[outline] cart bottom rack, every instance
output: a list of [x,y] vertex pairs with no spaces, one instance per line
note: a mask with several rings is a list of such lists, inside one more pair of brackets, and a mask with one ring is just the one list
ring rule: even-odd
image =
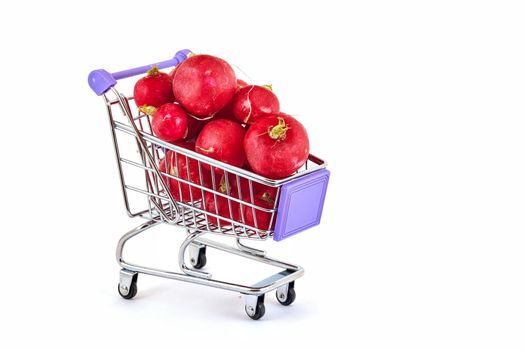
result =
[[[116,254],[117,261],[122,268],[118,288],[119,294],[126,299],[132,299],[137,293],[137,278],[139,273],[176,280],[194,283],[241,293],[245,296],[245,311],[250,318],[257,320],[265,314],[264,298],[266,293],[276,290],[276,298],[281,304],[286,306],[292,304],[295,299],[294,281],[303,275],[304,271],[302,267],[274,259],[267,256],[265,251],[260,250],[246,246],[237,238],[237,248],[202,237],[205,232],[194,232],[189,234],[182,244],[179,251],[179,265],[181,272],[166,271],[139,265],[128,262],[123,259],[123,250],[127,241],[145,231],[161,223],[162,221],[151,220],[135,228],[124,235],[119,241]],[[213,279],[211,274],[200,270],[206,265],[206,251],[208,247],[250,259],[283,269],[282,271],[266,278],[252,285],[242,285]],[[185,262],[186,252],[189,256],[191,267],[186,266]]]

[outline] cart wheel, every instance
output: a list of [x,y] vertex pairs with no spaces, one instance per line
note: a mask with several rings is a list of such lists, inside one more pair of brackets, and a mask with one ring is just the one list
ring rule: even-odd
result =
[[127,292],[126,293],[125,287],[122,288],[120,282],[118,285],[118,291],[121,297],[125,299],[131,299],[136,296],[138,289],[137,291],[137,286],[136,282],[132,282]]
[[193,268],[197,269],[201,269],[205,266],[207,262],[206,253],[206,246],[199,248],[199,249],[196,260],[193,256],[190,260],[191,264],[192,264]]
[[287,286],[285,285],[284,291],[283,288],[278,288],[276,292],[276,296],[279,303],[285,306],[291,305],[295,300],[296,299],[296,295],[294,287],[294,282],[292,282]]
[[264,298],[264,294],[257,298],[257,302],[254,310],[254,307],[249,305],[245,305],[245,310],[247,314],[250,318],[254,320],[258,320],[265,315],[265,311]]

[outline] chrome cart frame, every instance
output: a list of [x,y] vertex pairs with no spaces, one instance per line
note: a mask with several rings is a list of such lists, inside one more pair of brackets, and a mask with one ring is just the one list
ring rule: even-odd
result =
[[[125,234],[118,242],[116,253],[117,262],[122,267],[118,289],[119,294],[126,299],[132,299],[137,293],[137,278],[139,273],[188,282],[238,292],[245,295],[245,311],[251,319],[258,319],[265,314],[264,295],[276,289],[277,300],[284,305],[290,305],[295,299],[294,281],[305,273],[302,267],[268,257],[264,251],[247,246],[241,240],[265,240],[271,237],[278,241],[319,223],[329,175],[324,161],[311,155],[303,168],[290,177],[280,180],[268,179],[248,171],[215,160],[177,145],[162,141],[153,135],[149,117],[129,105],[133,98],[122,94],[115,88],[117,80],[146,72],[152,65],[148,65],[111,74],[103,70],[93,71],[89,77],[90,86],[98,95],[102,95],[107,109],[117,162],[122,192],[127,213],[131,217],[142,217],[147,221]],[[123,253],[126,242],[132,238],[161,223],[185,228],[187,235],[179,249],[178,258],[179,272],[166,271],[124,261]],[[206,266],[206,251],[208,247],[277,267],[284,270],[252,285],[245,285],[213,279],[211,273],[199,270]],[[288,218],[293,210],[293,195],[298,193],[316,197],[312,200],[315,217],[292,222]],[[255,200],[256,193],[262,188],[272,192],[277,200],[265,207]],[[173,59],[156,64],[161,69],[177,65],[188,56],[190,50],[181,50]],[[231,246],[201,237],[208,233],[234,237],[236,246]],[[124,145],[136,145],[130,155],[125,154]],[[219,204],[228,205],[226,210],[218,210]],[[137,210],[132,207],[138,203],[143,207]],[[131,198],[131,194],[138,195],[138,201]],[[185,263],[188,256],[191,267]],[[214,204],[210,210],[209,201]]]

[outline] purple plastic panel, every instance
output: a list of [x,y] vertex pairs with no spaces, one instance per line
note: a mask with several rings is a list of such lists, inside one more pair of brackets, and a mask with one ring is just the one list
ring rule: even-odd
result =
[[320,223],[327,188],[330,174],[328,170],[324,169],[312,173],[286,184],[282,186],[280,195],[275,229],[273,237],[275,241],[279,241],[301,232]]
[[[106,92],[117,83],[117,80],[145,73],[151,68],[153,64],[147,65],[126,70],[113,73],[110,73],[102,69],[92,71],[88,77],[88,82],[90,87],[97,95],[101,95]],[[178,51],[172,59],[160,62],[155,64],[161,69],[162,69],[177,65],[186,59],[191,52],[190,50],[187,49]]]

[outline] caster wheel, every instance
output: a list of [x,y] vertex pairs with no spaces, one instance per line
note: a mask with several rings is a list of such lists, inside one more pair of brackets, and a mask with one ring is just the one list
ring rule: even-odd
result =
[[136,282],[132,282],[129,289],[126,291],[125,289],[127,288],[122,288],[120,282],[118,285],[118,291],[121,297],[125,299],[131,299],[136,296],[137,292],[137,286]]
[[254,320],[258,320],[263,317],[265,313],[264,296],[264,295],[258,297],[257,302],[255,308],[253,306],[247,305],[245,306],[245,310],[247,314],[250,318]]
[[294,282],[293,282],[288,285],[287,291],[286,293],[283,291],[278,289],[276,292],[276,296],[279,303],[285,306],[291,305],[295,300],[296,299],[296,295],[294,287]]
[[197,269],[201,269],[205,266],[207,262],[206,253],[206,248],[205,246],[201,248],[199,248],[199,249],[196,260],[195,258],[191,258],[190,261],[193,268]]

